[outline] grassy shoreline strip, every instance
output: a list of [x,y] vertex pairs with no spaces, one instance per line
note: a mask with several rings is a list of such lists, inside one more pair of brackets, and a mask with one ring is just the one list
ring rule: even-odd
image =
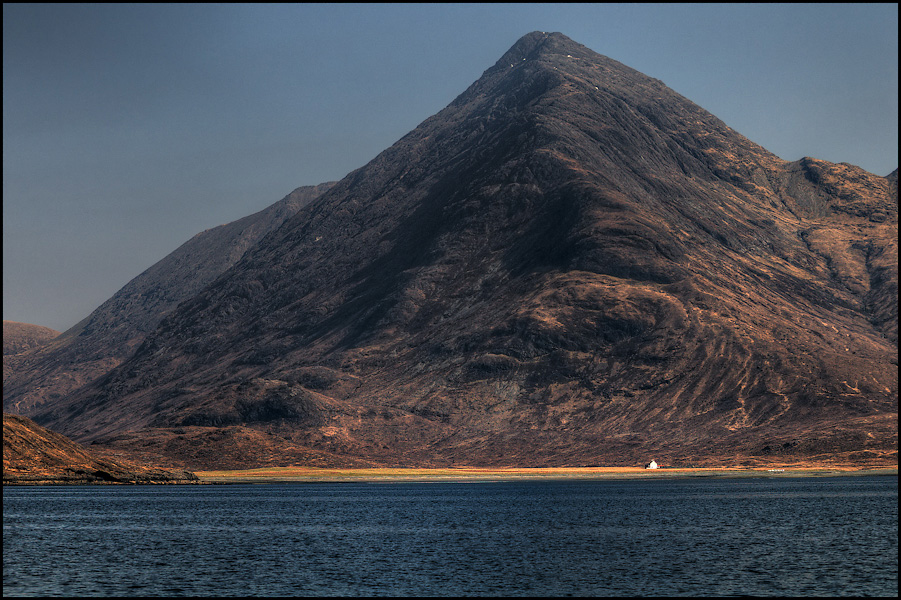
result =
[[296,467],[284,467],[235,470],[195,471],[202,482],[219,483],[335,482],[417,482],[440,481],[454,482],[571,479],[619,479],[689,477],[811,477],[853,475],[898,475],[897,466],[883,467],[808,466],[802,467],[778,467],[731,468],[727,467],[647,469],[632,467],[519,468],[486,468],[470,467],[448,468],[403,468],[331,469]]

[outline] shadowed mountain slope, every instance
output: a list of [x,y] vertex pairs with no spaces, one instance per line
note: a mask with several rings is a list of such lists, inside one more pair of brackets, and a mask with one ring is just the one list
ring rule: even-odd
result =
[[[333,182],[314,186],[300,187],[284,198],[263,210],[233,222],[201,232],[135,278],[82,321],[41,348],[4,361],[4,411],[31,414],[46,402],[61,398],[104,374],[127,358],[160,321],[182,301],[193,296],[242,257],[249,248],[330,187]],[[4,346],[6,342],[6,322],[4,322]]]
[[[829,456],[860,462],[897,458],[897,183],[853,166],[816,160],[782,161],[661,83],[553,32],[527,34],[453,102],[302,210],[245,254],[234,267],[166,317],[129,360],[91,387],[39,412],[36,418],[64,432],[124,448],[152,445],[172,458],[190,444],[214,448],[218,458],[253,464],[290,464],[311,451],[386,464],[580,465],[644,463],[649,455],[671,463]],[[251,434],[286,452],[266,458],[236,439]]]

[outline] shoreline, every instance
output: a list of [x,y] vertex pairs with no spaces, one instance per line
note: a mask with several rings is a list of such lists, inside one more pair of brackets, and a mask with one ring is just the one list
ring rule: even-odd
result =
[[801,478],[875,475],[898,477],[898,465],[853,466],[849,465],[808,465],[769,465],[762,467],[663,467],[656,469],[637,467],[456,467],[434,468],[407,467],[351,468],[267,467],[250,469],[195,471],[196,480],[152,481],[129,480],[117,481],[101,481],[68,479],[4,478],[3,486],[180,485],[279,484],[296,483],[489,483],[523,481],[594,481],[692,479]]
[[868,467],[834,466],[772,466],[768,467],[725,467],[648,469],[636,467],[487,468],[471,467],[436,468],[378,468],[358,469],[286,467],[237,470],[195,471],[200,484],[334,483],[345,482],[371,483],[430,482],[459,483],[568,480],[573,481],[610,480],[710,478],[783,478],[875,475],[898,476],[898,466]]

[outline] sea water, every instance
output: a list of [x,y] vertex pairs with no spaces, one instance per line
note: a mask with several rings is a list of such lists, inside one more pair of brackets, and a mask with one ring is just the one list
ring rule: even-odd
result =
[[63,596],[227,596],[378,595],[559,596],[744,595],[773,596],[898,595],[898,479],[889,475],[816,478],[702,479],[448,483],[324,483],[256,485],[3,487],[3,594]]

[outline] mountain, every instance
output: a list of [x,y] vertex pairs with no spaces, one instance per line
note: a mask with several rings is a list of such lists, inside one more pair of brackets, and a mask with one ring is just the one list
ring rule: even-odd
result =
[[182,483],[197,482],[197,477],[192,473],[145,467],[125,461],[95,456],[63,436],[42,427],[25,417],[3,414],[3,484],[86,483]]
[[[64,397],[80,387],[97,379],[131,355],[157,324],[183,300],[192,297],[241,258],[248,249],[304,206],[331,187],[332,183],[299,187],[281,200],[258,212],[233,222],[201,232],[135,278],[79,323],[58,337],[50,344],[8,360],[4,357],[4,410],[28,415],[46,402]],[[7,342],[7,322],[4,322],[4,355]]]
[[35,419],[78,438],[117,448],[151,450],[190,466],[305,464],[312,460],[427,466],[462,464],[536,466],[646,463],[652,457],[672,465],[831,459],[861,464],[897,460],[897,180],[809,157],[790,163],[768,152],[660,82],[555,33],[533,32],[525,36],[452,103],[308,205],[253,247],[229,270],[167,315],[130,358],[92,385],[37,411]]

